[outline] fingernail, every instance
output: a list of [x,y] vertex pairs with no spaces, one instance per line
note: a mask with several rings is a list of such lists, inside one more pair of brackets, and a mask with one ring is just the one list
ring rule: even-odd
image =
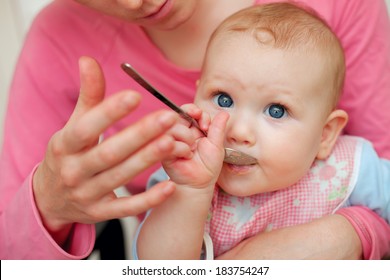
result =
[[175,184],[171,181],[169,181],[163,188],[162,190],[165,195],[169,195],[172,194],[175,189]]
[[159,120],[160,124],[164,126],[168,126],[172,125],[175,119],[176,119],[176,115],[172,112],[164,112],[159,118]]
[[138,102],[139,98],[138,96],[134,94],[126,93],[121,99],[121,104],[120,104],[123,108],[127,110],[133,108]]

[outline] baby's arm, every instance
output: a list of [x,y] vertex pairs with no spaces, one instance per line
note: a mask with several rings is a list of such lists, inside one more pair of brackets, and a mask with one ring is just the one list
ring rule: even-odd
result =
[[[205,223],[213,194],[215,184],[222,166],[224,154],[223,144],[224,138],[224,131],[228,117],[227,113],[221,113],[214,118],[208,130],[208,136],[199,138],[195,143],[192,158],[182,158],[176,155],[162,164],[170,178],[176,185],[176,192],[162,204],[151,211],[140,230],[137,242],[137,252],[139,259],[199,259],[201,251]],[[186,133],[195,128],[181,127]],[[182,131],[178,135],[178,139],[186,138]]]
[[375,151],[369,142],[364,141],[362,147],[362,156],[360,161],[359,176],[355,187],[347,202],[349,205],[358,206],[365,206],[373,210],[389,223],[390,223],[390,161],[385,159],[379,158]]

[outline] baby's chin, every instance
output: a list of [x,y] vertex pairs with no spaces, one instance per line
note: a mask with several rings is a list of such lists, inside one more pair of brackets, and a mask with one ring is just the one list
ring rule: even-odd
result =
[[218,179],[217,185],[223,192],[233,196],[240,197],[246,197],[260,194],[264,193],[268,193],[285,189],[288,184],[280,184],[276,185],[275,182],[270,182],[266,178],[259,176],[253,176],[255,177],[247,176],[224,176],[222,172],[221,175]]
[[258,170],[250,168],[251,171],[241,169],[243,167],[236,167],[241,170],[236,170],[232,171],[230,164],[224,164],[222,171],[218,179],[217,184],[222,191],[230,195],[241,197],[245,197],[267,192],[269,191],[267,184],[265,184],[266,178],[260,175]]
[[222,179],[217,182],[217,185],[220,189],[223,192],[233,196],[240,197],[246,197],[258,194],[267,192],[267,190],[262,190],[257,183],[249,184],[245,183],[225,184]]

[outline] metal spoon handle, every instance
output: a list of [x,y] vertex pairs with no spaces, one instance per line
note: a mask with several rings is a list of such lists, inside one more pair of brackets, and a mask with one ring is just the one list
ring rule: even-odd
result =
[[195,127],[200,131],[206,136],[207,136],[206,132],[202,130],[196,120],[194,119],[179,107],[160,92],[156,89],[139,74],[131,65],[127,63],[122,63],[124,64],[121,64],[122,69],[138,83],[157,98],[169,107],[176,112],[184,119],[188,121],[191,125]]
[[[206,136],[207,136],[206,132],[202,130],[196,120],[194,119],[180,108],[147,82],[131,65],[127,63],[123,63],[121,66],[124,71],[139,84],[143,87],[149,92],[177,113],[200,131]],[[229,148],[225,148],[225,155],[224,162],[233,164],[238,165],[246,165],[253,164],[257,163],[257,160],[251,156],[239,151]]]

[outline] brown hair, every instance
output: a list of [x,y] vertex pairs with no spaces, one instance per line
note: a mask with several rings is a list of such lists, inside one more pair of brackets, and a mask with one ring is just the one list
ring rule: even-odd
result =
[[317,15],[315,11],[301,4],[288,2],[280,2],[253,6],[242,10],[234,14],[221,23],[211,36],[210,42],[222,34],[233,32],[244,32],[249,33],[255,37],[262,45],[280,49],[319,52],[326,58],[326,62],[329,70],[333,72],[333,87],[334,101],[332,106],[335,107],[342,89],[345,73],[345,64],[344,53],[340,42],[337,37],[331,30],[327,23]]

